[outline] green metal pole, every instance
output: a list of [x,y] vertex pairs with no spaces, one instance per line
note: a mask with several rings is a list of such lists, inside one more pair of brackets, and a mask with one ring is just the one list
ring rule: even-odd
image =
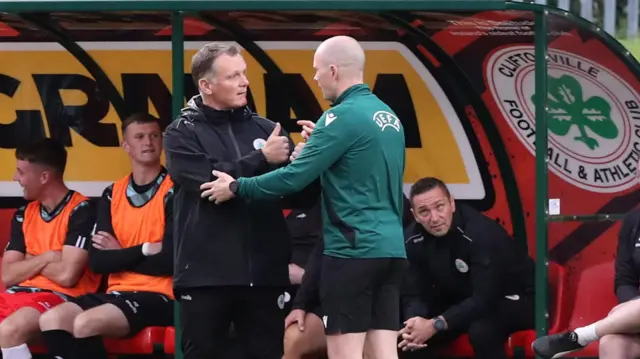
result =
[[535,310],[536,333],[538,337],[547,334],[548,318],[547,304],[548,293],[547,280],[548,274],[547,270],[548,250],[547,234],[548,212],[548,188],[547,165],[548,132],[547,115],[547,33],[547,18],[548,10],[542,9],[535,13],[535,117],[536,133],[535,137],[536,145],[535,167],[536,173],[536,216],[535,220],[536,226],[536,235]]
[[[171,34],[172,50],[172,118],[175,120],[184,106],[184,49],[183,18],[181,12],[174,12],[172,15],[172,36]],[[182,359],[183,357],[181,346],[181,339],[180,310],[179,303],[176,299],[174,309],[175,345],[175,359]]]

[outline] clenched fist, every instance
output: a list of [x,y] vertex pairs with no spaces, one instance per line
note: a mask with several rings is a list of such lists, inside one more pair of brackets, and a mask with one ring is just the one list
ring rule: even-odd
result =
[[289,143],[289,139],[285,136],[280,136],[281,128],[280,123],[277,123],[274,130],[268,138],[265,144],[262,149],[264,155],[267,160],[270,164],[280,164],[286,162],[289,158],[290,152]]

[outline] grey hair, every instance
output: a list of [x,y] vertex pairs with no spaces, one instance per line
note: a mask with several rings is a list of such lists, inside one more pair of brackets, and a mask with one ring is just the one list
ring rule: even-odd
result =
[[241,54],[241,48],[234,43],[215,42],[204,45],[192,58],[191,72],[194,83],[198,88],[198,82],[208,74],[213,71],[213,66],[217,58],[221,56],[221,55],[236,56]]

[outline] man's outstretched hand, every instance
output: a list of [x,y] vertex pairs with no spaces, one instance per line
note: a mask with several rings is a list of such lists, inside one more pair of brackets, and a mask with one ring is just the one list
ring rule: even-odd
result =
[[202,190],[201,197],[206,198],[210,201],[214,202],[218,204],[225,202],[234,197],[234,195],[229,188],[229,184],[234,181],[234,178],[227,174],[223,172],[213,170],[212,174],[218,178],[214,181],[205,183],[200,186],[201,192]]
[[302,129],[301,135],[305,142],[306,141],[307,141],[312,134],[313,131],[315,127],[315,123],[311,121],[305,120],[300,120],[296,123],[301,126],[302,126],[303,131]]

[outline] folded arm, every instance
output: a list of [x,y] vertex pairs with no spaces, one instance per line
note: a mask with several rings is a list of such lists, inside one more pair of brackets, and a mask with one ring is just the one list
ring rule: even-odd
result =
[[69,220],[67,236],[63,246],[59,260],[54,261],[46,265],[40,273],[47,278],[63,287],[71,287],[75,286],[83,273],[88,261],[88,247],[90,246],[92,230],[95,224],[96,217],[94,208],[89,201],[83,201],[74,208]]
[[[162,276],[171,275],[172,271],[172,259],[173,248],[171,235],[173,231],[172,201],[171,200],[173,191],[170,191],[165,197],[165,231],[163,239],[163,250],[159,253],[148,257],[143,254],[142,248],[142,244],[126,248],[102,250],[96,248],[91,245],[89,248],[89,260],[90,268],[95,272],[101,274],[106,274],[117,273],[127,271],[132,271],[144,274]],[[112,226],[111,217],[111,194],[112,188],[110,185],[103,193],[98,205],[98,212],[95,232],[105,232],[110,234],[115,237],[115,232]]]
[[42,270],[54,257],[46,254],[26,258],[26,247],[22,225],[24,220],[24,215],[25,207],[21,207],[14,214],[11,224],[11,230],[10,239],[3,256],[2,261],[2,281],[5,287],[9,287],[21,283],[38,275]]
[[142,261],[141,261],[130,269],[131,271],[152,276],[171,276],[173,273],[173,217],[173,191],[170,191],[165,197],[165,227],[162,242],[162,248],[159,253],[149,256],[145,256]]

